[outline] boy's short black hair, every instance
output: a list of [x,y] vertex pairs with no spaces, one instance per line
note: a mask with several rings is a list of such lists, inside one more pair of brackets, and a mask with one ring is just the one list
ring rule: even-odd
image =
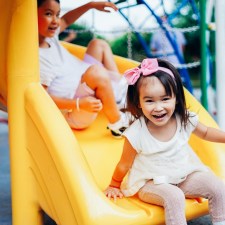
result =
[[[37,6],[39,7],[47,0],[37,0]],[[55,0],[56,2],[60,4],[60,0]]]

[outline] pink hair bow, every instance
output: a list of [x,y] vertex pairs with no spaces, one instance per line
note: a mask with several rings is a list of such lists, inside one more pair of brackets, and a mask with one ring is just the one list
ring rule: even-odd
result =
[[167,73],[173,77],[174,77],[173,73],[168,69],[163,67],[160,67],[159,68],[157,59],[156,59],[146,58],[148,59],[144,59],[141,64],[140,67],[136,67],[125,71],[124,76],[126,79],[128,84],[130,85],[134,85],[137,81],[141,75],[146,76],[150,75],[159,70],[163,71]]

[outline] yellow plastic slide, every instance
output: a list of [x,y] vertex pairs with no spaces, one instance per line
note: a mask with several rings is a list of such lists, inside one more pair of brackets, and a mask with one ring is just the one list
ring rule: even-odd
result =
[[[0,50],[0,96],[2,106],[7,106],[9,117],[9,131],[10,153],[12,196],[13,225],[42,225],[42,210],[55,220],[58,225],[154,225],[164,224],[164,213],[163,208],[141,202],[135,197],[122,199],[115,202],[111,201],[104,196],[103,189],[108,185],[114,168],[121,154],[123,140],[114,140],[106,128],[107,122],[104,116],[100,114],[92,126],[84,131],[72,131],[69,127],[58,109],[39,83],[38,42],[36,4],[36,0],[0,0]],[[191,144],[204,163],[213,169],[217,175],[224,179],[225,169],[225,145],[209,143],[192,136]],[[208,207],[207,200],[201,199],[192,200],[188,199],[186,207],[186,215],[188,220],[208,213]],[[196,100],[190,94],[186,92],[188,104],[192,110],[199,113],[201,121],[211,126],[216,126],[215,122]],[[136,63],[116,56],[117,62],[121,73]],[[67,44],[64,44],[69,50],[80,57],[84,54],[84,48]]]

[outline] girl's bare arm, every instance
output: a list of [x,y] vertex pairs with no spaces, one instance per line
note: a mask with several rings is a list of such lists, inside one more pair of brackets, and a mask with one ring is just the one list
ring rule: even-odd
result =
[[213,142],[225,143],[225,132],[219,129],[211,127],[208,127],[203,124],[199,122],[195,129],[193,133],[199,137],[205,140]]
[[108,187],[105,191],[105,195],[109,198],[114,198],[114,200],[118,197],[120,197],[120,199],[123,195],[121,191],[120,190],[120,186],[123,179],[131,167],[137,153],[135,149],[131,146],[130,142],[125,138],[125,139],[122,156],[121,156],[120,160],[115,169],[109,186]]

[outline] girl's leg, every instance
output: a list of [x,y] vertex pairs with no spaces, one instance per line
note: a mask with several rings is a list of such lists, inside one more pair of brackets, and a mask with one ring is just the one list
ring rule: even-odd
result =
[[113,57],[113,54],[110,47],[106,41],[99,39],[94,39],[88,44],[86,53],[91,56],[93,57],[103,64],[103,65],[107,70],[117,72],[118,74],[118,69]]
[[165,210],[165,215],[166,225],[185,225],[187,224],[185,216],[185,197],[183,193],[177,186],[169,184],[162,184],[156,185],[151,181],[150,181],[143,187],[142,187],[138,193],[139,198],[143,201],[149,203],[161,206],[163,206]]
[[179,185],[179,186],[183,191],[186,197],[192,198],[197,197],[203,197],[208,199],[209,203],[209,210],[213,223],[220,222],[224,221],[220,225],[225,225],[225,186],[223,182],[210,171],[208,172],[195,172],[189,175],[186,180]]
[[[111,82],[107,74],[107,71],[102,67],[95,65],[91,65],[87,70],[82,77],[81,82],[86,82],[86,83],[91,89],[95,91],[95,96],[99,99],[100,99],[103,105],[103,110],[109,121],[109,123],[113,124],[117,122],[124,122],[122,121],[121,120],[121,114],[117,106],[114,95],[112,87]],[[123,126],[124,124],[119,123],[118,125],[118,129],[121,128],[121,124]]]

